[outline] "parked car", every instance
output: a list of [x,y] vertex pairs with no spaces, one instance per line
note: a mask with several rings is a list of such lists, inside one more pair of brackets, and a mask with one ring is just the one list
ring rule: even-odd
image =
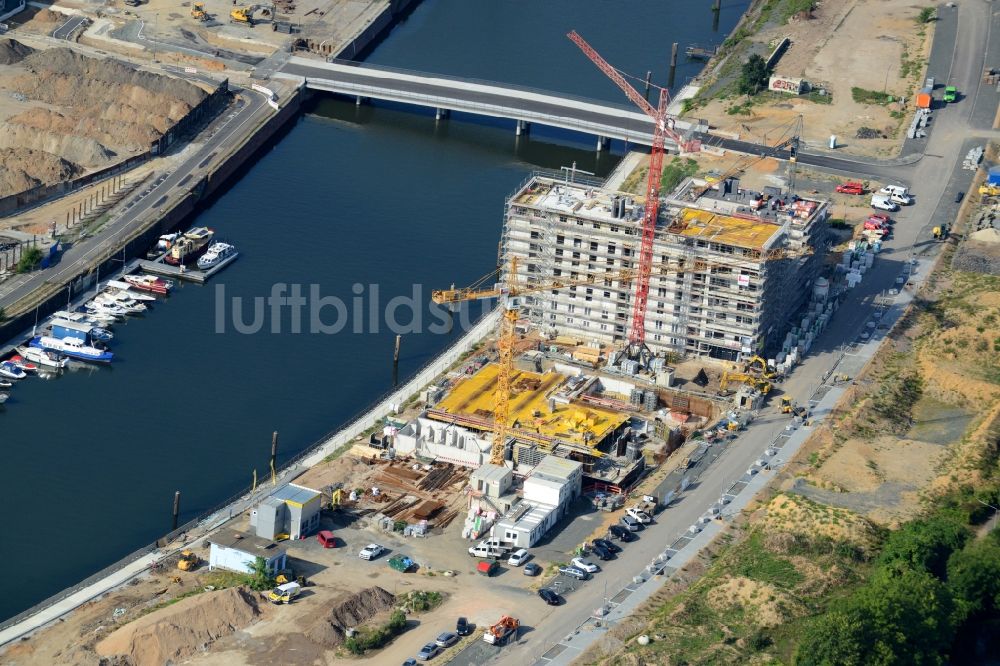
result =
[[616,544],[609,540],[605,539],[593,539],[593,545],[601,547],[613,553],[618,553],[622,552],[622,548]]
[[610,550],[599,545],[595,543],[591,545],[591,549],[595,556],[597,556],[600,560],[605,561],[612,559],[614,555]]
[[336,538],[333,532],[328,530],[320,530],[317,535],[317,541],[325,548],[336,548]]
[[854,195],[860,195],[864,194],[864,187],[862,183],[858,182],[846,182],[836,186],[835,191],[838,193],[842,193]]
[[447,648],[458,642],[459,637],[456,633],[450,632],[444,632],[437,637],[435,643],[438,647]]
[[600,570],[599,566],[580,557],[576,557],[571,560],[571,565],[590,574],[596,573]]
[[887,226],[891,224],[891,218],[887,215],[880,213],[872,213],[868,216],[867,220],[871,221],[876,222],[884,226]]
[[590,577],[589,573],[574,566],[566,566],[559,569],[559,573],[581,580],[586,580]]
[[483,560],[478,562],[476,567],[477,573],[489,577],[495,575],[499,569],[499,563],[495,560]]
[[456,623],[456,633],[460,636],[465,636],[471,634],[472,628],[466,617],[459,617]]
[[960,191],[956,193],[955,200],[954,198],[955,203],[961,203],[964,197],[965,193],[964,191]]
[[620,524],[633,533],[643,529],[643,524],[638,520],[629,515],[625,515],[620,518]]
[[549,605],[559,605],[561,601],[560,596],[552,590],[548,588],[542,588],[538,590],[538,595]]
[[523,574],[527,576],[534,576],[539,575],[542,571],[542,567],[534,562],[530,562],[524,566],[523,570]]
[[442,650],[439,646],[433,643],[428,643],[421,648],[417,655],[417,659],[421,661],[427,661],[438,655]]
[[905,187],[894,185],[887,185],[879,189],[878,194],[889,196],[894,194],[897,195],[904,196],[908,195],[908,191]]
[[889,200],[894,203],[900,206],[910,205],[912,202],[912,198],[907,194],[889,194]]
[[609,526],[608,531],[613,537],[625,542],[629,542],[638,538],[627,528],[621,525],[616,524]]
[[369,544],[359,552],[359,558],[365,560],[372,560],[377,558],[385,551],[384,547],[378,544]]
[[527,550],[522,548],[511,554],[507,561],[509,565],[517,567],[522,565],[529,559],[530,555]]
[[649,514],[635,507],[631,507],[626,510],[626,514],[643,524],[650,524],[653,520]]
[[402,666],[417,666],[417,660],[411,657],[411,658],[406,659],[402,664]]

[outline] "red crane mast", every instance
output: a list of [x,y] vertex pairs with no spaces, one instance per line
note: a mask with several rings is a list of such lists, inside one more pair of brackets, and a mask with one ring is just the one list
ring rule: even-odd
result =
[[690,148],[697,143],[687,143],[674,129],[673,117],[668,117],[669,93],[665,87],[660,89],[658,106],[654,108],[619,72],[605,60],[577,32],[573,31],[567,35],[601,71],[605,73],[654,123],[653,142],[646,191],[646,198],[635,295],[633,302],[631,323],[628,335],[629,355],[634,357],[640,354],[645,346],[645,320],[653,258],[653,244],[658,216],[660,183],[666,138],[670,138],[682,149]]

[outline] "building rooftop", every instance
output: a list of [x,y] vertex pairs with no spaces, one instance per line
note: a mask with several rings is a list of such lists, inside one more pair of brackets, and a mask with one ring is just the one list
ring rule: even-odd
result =
[[270,540],[246,533],[233,530],[225,530],[211,539],[211,543],[223,547],[236,549],[248,553],[268,557],[284,552],[284,548],[275,542]]
[[[589,218],[611,222],[636,222],[641,220],[643,198],[625,194],[620,194],[586,184],[560,181],[542,176],[533,179],[525,190],[516,197],[513,203],[557,211],[562,211]],[[616,218],[613,205],[616,198],[623,198],[622,211]]]
[[[537,433],[571,443],[595,447],[613,430],[628,420],[627,415],[594,406],[571,403],[567,405],[551,403],[548,398],[567,380],[564,375],[554,372],[542,374],[514,370],[511,380],[512,392],[510,403],[510,427],[517,423],[519,429]],[[496,364],[492,363],[485,366],[476,374],[459,382],[437,407],[448,414],[492,419],[494,407],[498,368]]]
[[303,506],[322,494],[318,491],[294,484],[288,484],[278,490],[271,496],[282,501]]
[[487,483],[502,483],[505,478],[512,475],[511,469],[507,467],[498,465],[494,465],[490,463],[485,463],[470,474],[470,480],[482,480]]
[[568,480],[575,471],[583,467],[580,462],[557,456],[549,455],[544,457],[541,461],[532,471],[532,476],[541,475],[557,479]]
[[529,531],[544,521],[546,516],[556,510],[555,506],[523,500],[516,505],[504,516],[497,521],[498,527],[501,525],[507,525]]
[[782,226],[771,222],[750,220],[696,209],[684,208],[670,229],[672,233],[701,240],[739,247],[761,250],[768,246],[771,240],[782,233]]

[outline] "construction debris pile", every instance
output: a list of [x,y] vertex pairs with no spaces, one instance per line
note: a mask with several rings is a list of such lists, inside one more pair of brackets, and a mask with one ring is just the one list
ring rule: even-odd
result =
[[395,595],[380,587],[374,586],[341,597],[333,602],[328,612],[305,631],[305,635],[310,641],[329,649],[335,648],[342,643],[348,631],[370,620],[380,613],[392,609],[395,604]]
[[379,503],[377,521],[386,529],[396,529],[399,524],[405,525],[402,531],[407,535],[422,536],[431,528],[446,528],[457,514],[461,489],[467,485],[469,470],[449,463],[424,464],[401,461],[389,461],[382,464],[371,480],[378,493],[371,498]]
[[979,190],[985,194],[983,203],[970,222],[970,232],[967,238],[960,246],[952,262],[952,268],[959,270],[1000,276],[1000,224],[1000,220],[997,219],[1000,212],[1000,202],[994,197],[989,195],[990,189],[994,186],[987,184]]

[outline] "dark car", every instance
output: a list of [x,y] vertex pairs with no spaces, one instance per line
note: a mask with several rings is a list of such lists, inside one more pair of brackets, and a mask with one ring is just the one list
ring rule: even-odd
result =
[[614,556],[612,552],[605,548],[597,544],[592,544],[592,551],[600,560],[605,561],[612,559]]
[[523,570],[523,574],[527,576],[534,576],[539,575],[542,571],[541,566],[533,562],[529,562],[524,566]]
[[956,194],[955,199],[954,198],[955,203],[961,203],[964,197],[964,191],[960,191]]
[[470,634],[472,630],[471,626],[468,621],[466,617],[459,617],[456,624],[456,628],[455,632],[460,636],[465,636]]
[[611,535],[621,541],[629,542],[638,538],[627,528],[621,525],[610,525],[608,529]]
[[616,544],[609,540],[605,539],[594,539],[592,543],[596,546],[599,546],[609,551],[614,554],[622,552],[622,548]]
[[538,590],[538,595],[549,605],[559,605],[561,602],[560,596],[552,590],[548,588],[542,588]]

